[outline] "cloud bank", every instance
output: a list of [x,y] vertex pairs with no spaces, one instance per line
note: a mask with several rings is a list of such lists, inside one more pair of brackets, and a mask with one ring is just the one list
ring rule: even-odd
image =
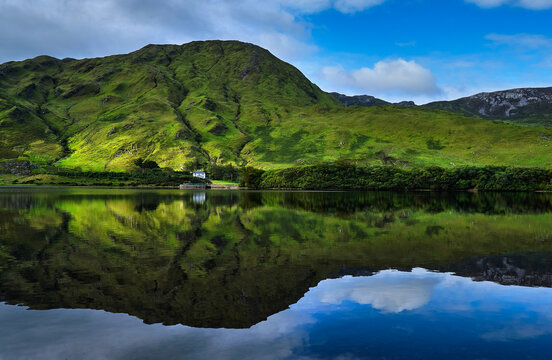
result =
[[496,34],[488,34],[485,38],[491,41],[496,45],[503,45],[533,50],[538,50],[546,48],[552,48],[552,39],[538,34],[516,34],[512,35]]
[[195,40],[220,39],[248,41],[267,48],[287,61],[304,57],[316,52],[317,48],[310,40],[310,24],[301,19],[302,15],[311,14],[331,9],[348,14],[360,12],[385,2],[384,0],[268,0],[260,2],[253,0],[234,1],[230,0],[210,0],[194,1],[172,0],[82,0],[73,2],[64,0],[0,0],[0,61],[19,60],[44,54],[60,57],[88,57],[130,52],[150,43],[174,43],[179,44]]
[[336,88],[344,88],[350,91],[360,93],[373,93],[415,95],[430,95],[442,92],[437,85],[435,77],[430,70],[413,61],[409,61],[402,59],[379,61],[372,68],[366,67],[349,71],[340,66],[330,66],[322,68],[322,76],[329,87]]
[[315,296],[318,295],[317,300],[324,304],[340,304],[346,301],[351,301],[363,305],[370,305],[375,309],[383,311],[385,313],[398,313],[413,310],[421,307],[427,304],[431,299],[435,286],[442,280],[437,277],[425,276],[405,276],[401,273],[384,273],[373,277],[362,277],[358,278],[348,277],[337,280],[325,280],[319,286],[323,290],[319,292],[315,292]]
[[544,10],[552,8],[552,0],[465,0],[469,3],[473,3],[483,8],[493,8],[505,5],[520,7],[533,10]]
[[[419,103],[452,97],[446,89],[470,86],[482,90],[496,90],[499,82],[506,82],[499,87],[540,86],[544,76],[527,74],[530,69],[549,69],[552,65],[552,56],[541,49],[551,49],[549,36],[525,34],[490,34],[485,38],[497,47],[510,47],[520,55],[524,49],[538,55],[538,61],[493,55],[492,56],[513,64],[517,61],[525,65],[511,68],[521,74],[514,86],[512,72],[495,74],[495,68],[483,68],[481,54],[476,60],[469,77],[459,85],[450,79],[466,74],[465,70],[442,70],[455,59],[444,53],[423,53],[424,38],[412,35],[408,42],[399,42],[394,38],[390,40],[401,50],[372,46],[372,42],[367,42],[365,53],[352,54],[346,59],[331,60],[334,45],[312,36],[311,31],[325,27],[322,19],[336,17],[344,24],[356,14],[371,15],[372,8],[388,3],[390,7],[403,6],[400,1],[372,0],[218,0],[0,0],[0,62],[30,58],[40,55],[78,58],[103,56],[134,51],[148,44],[180,44],[196,40],[222,39],[251,42],[269,50],[276,56],[297,66],[326,90],[332,90],[352,94],[366,93],[392,101],[413,100]],[[464,0],[483,8],[512,7],[539,10],[552,9],[552,0]],[[349,27],[340,25],[339,32],[333,41],[339,42],[348,36]],[[385,28],[372,28],[368,21],[365,29],[385,33]],[[484,32],[480,34],[478,43],[485,45]],[[354,61],[364,55],[370,62]],[[464,96],[472,93],[458,90],[459,95]],[[438,51],[440,44],[436,43],[434,47]],[[512,32],[524,32],[518,28]],[[327,12],[320,16],[312,15]]]

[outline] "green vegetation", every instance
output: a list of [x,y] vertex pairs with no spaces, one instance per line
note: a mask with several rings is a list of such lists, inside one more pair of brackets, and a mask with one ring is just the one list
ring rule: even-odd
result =
[[43,168],[35,171],[35,174],[12,179],[12,183],[19,184],[43,184],[66,185],[86,185],[109,186],[140,186],[140,185],[176,187],[184,183],[207,183],[210,181],[193,177],[190,173],[167,170],[147,168],[141,170],[126,172],[99,172],[89,171],[83,172],[79,170],[50,168]]
[[237,168],[249,166],[267,170],[352,159],[369,166],[381,165],[409,169],[433,166],[452,168],[459,166],[504,166],[552,168],[551,128],[523,127],[467,117],[440,110],[396,107],[391,105],[366,108],[354,106],[346,107],[313,84],[296,69],[258,46],[232,41],[206,41],[181,45],[150,45],[130,54],[83,60],[66,59],[62,60],[44,56],[20,62],[9,62],[0,66],[0,159],[30,160],[39,167],[51,166],[88,172],[130,172],[153,165],[180,172],[190,172],[197,169],[220,173],[220,180],[236,181]]
[[239,181],[239,169],[231,165],[215,165],[211,164],[206,167],[206,174],[209,179],[214,179],[222,181],[225,181],[229,183],[235,183]]
[[239,184],[240,183],[236,182],[221,180],[212,180],[211,183],[215,185],[230,185],[239,186]]
[[240,163],[246,160],[241,155],[244,146],[259,132],[272,122],[292,111],[312,104],[338,106],[338,101],[316,87],[296,69],[272,56],[269,52],[254,45],[237,42],[210,41],[190,43],[182,46],[148,46],[134,53],[97,59],[74,60],[70,59],[60,60],[44,56],[29,60],[3,64],[0,69],[0,158],[28,158],[40,164],[53,162],[56,166],[93,171],[126,171],[135,169],[135,160],[154,161],[162,168],[191,171],[203,164]]
[[401,190],[464,190],[499,191],[525,191],[552,190],[552,170],[531,168],[489,167],[461,167],[450,169],[435,167],[419,168],[408,170],[385,166],[362,166],[346,160],[332,164],[323,164],[264,171],[252,168],[247,168],[242,171],[242,186],[254,188],[342,189]]

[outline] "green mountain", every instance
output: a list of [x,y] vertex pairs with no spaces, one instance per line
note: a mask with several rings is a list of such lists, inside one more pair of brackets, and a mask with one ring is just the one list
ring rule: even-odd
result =
[[278,168],[343,159],[359,159],[369,164],[380,164],[391,157],[395,166],[410,167],[432,165],[448,167],[460,165],[502,165],[550,167],[552,163],[549,147],[552,130],[499,124],[438,110],[394,106],[346,107],[331,95],[322,91],[295,68],[255,45],[233,41],[204,41],[178,45],[149,45],[133,53],[92,59],[59,59],[43,56],[28,60],[0,65],[0,159],[26,159],[38,165],[53,164],[59,167],[101,171],[121,171],[133,169],[136,159],[155,161],[159,166],[180,170],[192,170],[207,163],[249,165],[261,168]]

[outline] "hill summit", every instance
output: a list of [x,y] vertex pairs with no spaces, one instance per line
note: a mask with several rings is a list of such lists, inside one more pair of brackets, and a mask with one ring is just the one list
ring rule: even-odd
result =
[[29,60],[3,64],[0,68],[0,129],[6,133],[0,144],[0,158],[27,156],[34,160],[59,160],[61,165],[99,170],[122,169],[129,167],[136,157],[150,158],[162,165],[174,168],[194,167],[196,163],[221,160],[238,162],[243,149],[255,134],[294,108],[317,104],[334,105],[338,102],[314,85],[297,69],[273,56],[270,52],[255,45],[233,41],[191,42],[182,46],[170,45],[150,45],[130,54],[83,60],[63,59],[42,56]]
[[230,164],[263,168],[280,168],[346,159],[398,167],[480,165],[552,166],[552,158],[548,147],[552,138],[551,129],[520,127],[496,123],[439,110],[378,102],[369,107],[346,106],[339,102],[377,100],[372,98],[338,98],[323,91],[310,81],[297,69],[273,56],[269,51],[248,43],[215,40],[193,42],[182,45],[150,45],[129,54],[89,59],[58,59],[46,56],[0,65],[0,160],[26,160],[38,166],[51,165],[61,168],[101,171],[125,171],[137,168],[137,163],[146,163],[175,170],[194,170],[209,164]]

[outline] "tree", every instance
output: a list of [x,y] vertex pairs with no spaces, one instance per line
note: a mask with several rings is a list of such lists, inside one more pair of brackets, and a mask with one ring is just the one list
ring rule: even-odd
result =
[[159,169],[159,168],[158,164],[154,161],[148,160],[144,161],[142,158],[138,158],[138,159],[134,161],[134,164],[140,168],[143,169]]

